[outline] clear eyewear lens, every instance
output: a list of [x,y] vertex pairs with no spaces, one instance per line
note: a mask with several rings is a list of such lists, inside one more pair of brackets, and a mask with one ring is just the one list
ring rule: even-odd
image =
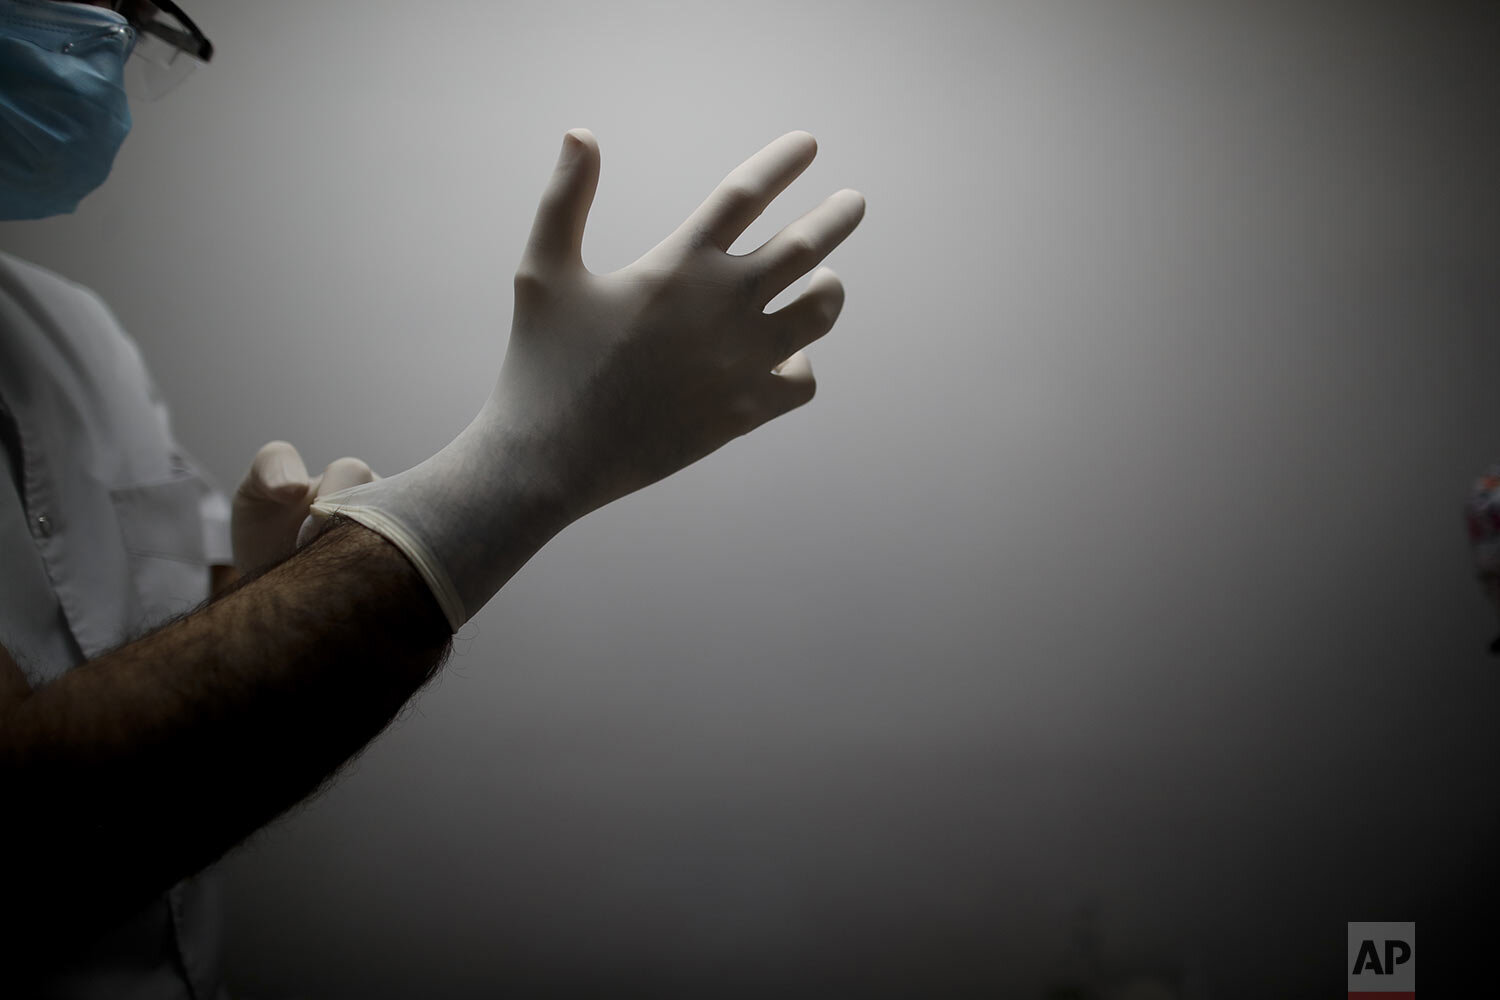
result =
[[136,100],[155,101],[176,87],[199,65],[198,60],[183,50],[144,31],[139,33],[137,42],[123,72],[126,94]]

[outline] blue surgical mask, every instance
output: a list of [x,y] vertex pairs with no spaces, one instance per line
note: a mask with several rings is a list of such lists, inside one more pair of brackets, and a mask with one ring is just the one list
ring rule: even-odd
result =
[[124,65],[135,43],[135,32],[121,14],[102,8],[40,0],[0,0],[0,220],[36,219],[73,212],[81,199],[103,183],[132,124],[123,81]]

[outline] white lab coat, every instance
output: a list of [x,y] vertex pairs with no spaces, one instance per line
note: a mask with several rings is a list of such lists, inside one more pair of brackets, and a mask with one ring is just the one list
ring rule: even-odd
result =
[[[43,269],[0,252],[0,458],[0,639],[34,684],[45,682],[201,602],[208,594],[208,565],[231,563],[228,502],[174,441],[168,416],[135,346],[96,294]],[[75,962],[47,987],[46,997],[216,1000],[220,995],[218,908],[212,878],[201,876],[181,883],[97,942],[79,942]],[[25,824],[27,818],[0,810],[0,822]]]

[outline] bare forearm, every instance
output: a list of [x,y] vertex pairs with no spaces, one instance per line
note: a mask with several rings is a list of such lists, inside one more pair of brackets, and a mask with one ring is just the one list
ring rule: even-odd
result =
[[9,908],[13,914],[50,908],[93,924],[128,911],[220,855],[317,788],[382,729],[440,665],[449,647],[449,628],[426,585],[396,548],[359,525],[340,524],[281,566],[231,590],[206,607],[139,640],[89,662],[11,706],[0,721],[0,770],[5,811],[16,820],[0,825],[11,859],[22,862],[21,885],[29,906]]

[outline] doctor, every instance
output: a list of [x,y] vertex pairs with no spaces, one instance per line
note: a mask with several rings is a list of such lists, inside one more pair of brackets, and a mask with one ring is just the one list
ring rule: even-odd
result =
[[[0,253],[0,738],[0,975],[27,981],[7,996],[221,997],[216,911],[210,881],[195,874],[324,783],[387,724],[444,662],[452,635],[551,537],[588,512],[664,477],[813,397],[814,381],[803,348],[829,331],[842,308],[843,286],[830,269],[818,267],[801,297],[770,315],[768,302],[815,267],[856,228],[865,211],[862,195],[840,190],[749,255],[729,256],[728,247],[813,160],[817,143],[804,131],[784,134],[735,168],[686,221],[631,266],[600,276],[585,270],[579,249],[601,166],[597,142],[586,129],[568,131],[516,274],[512,333],[494,391],[450,444],[416,467],[381,480],[352,459],[310,477],[292,446],[275,441],[257,455],[232,505],[211,487],[180,447],[138,351],[97,296],[62,277]],[[0,0],[0,219],[36,219],[69,212],[104,179],[131,125],[124,78],[138,72],[147,95],[175,85],[185,67],[213,57],[205,36],[170,0]]]

